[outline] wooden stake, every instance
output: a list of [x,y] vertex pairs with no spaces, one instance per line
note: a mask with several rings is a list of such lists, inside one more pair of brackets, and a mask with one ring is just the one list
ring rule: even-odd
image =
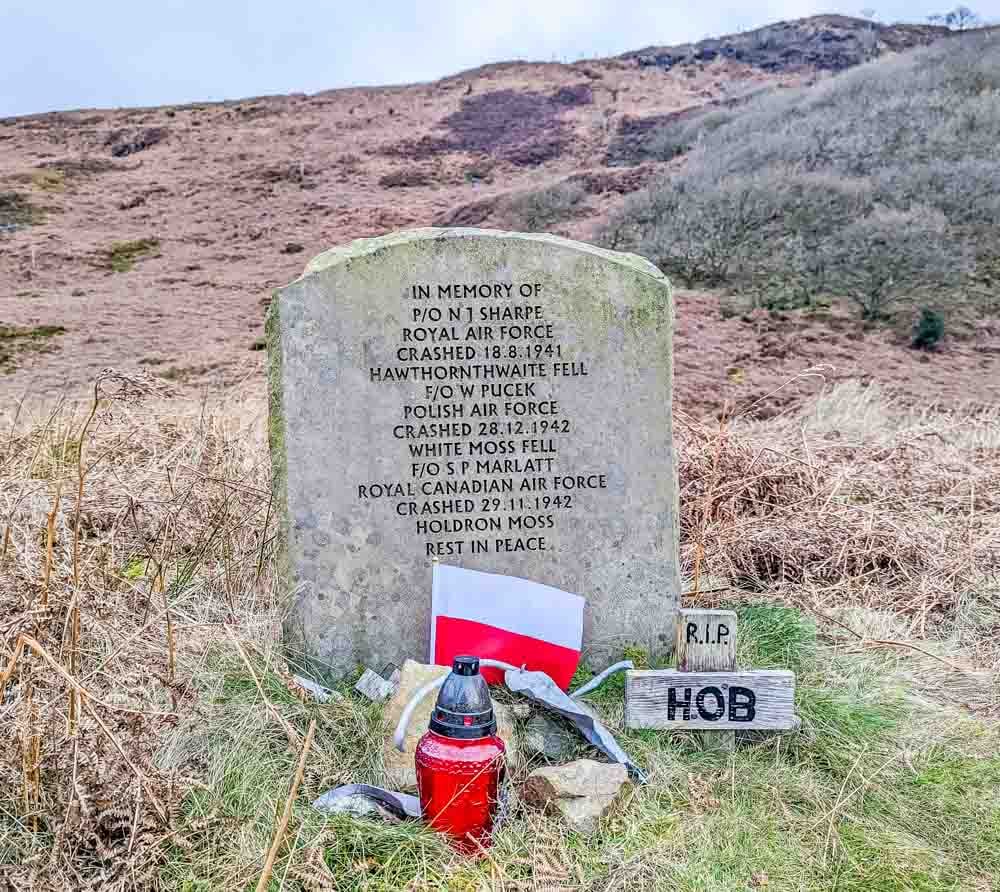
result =
[[256,887],[256,892],[264,892],[268,885],[276,858],[289,822],[295,799],[304,774],[304,768],[311,745],[316,725],[315,718],[310,723],[300,756],[289,794],[286,800],[283,812],[270,847],[261,876]]
[[[675,642],[678,672],[733,671],[736,667],[736,646],[737,618],[734,611],[702,609],[681,609],[678,614]],[[735,750],[735,731],[698,731],[697,735],[704,749],[731,752]]]
[[[69,664],[69,675],[75,679],[78,673],[79,663],[80,613],[77,592],[71,600],[69,623],[70,627]],[[69,738],[74,738],[77,733],[82,700],[78,689],[74,687],[69,691],[69,700],[67,729]]]
[[25,814],[30,815],[30,823],[33,831],[38,832],[38,812],[40,800],[40,780],[41,740],[38,730],[38,711],[34,702],[32,684],[30,678],[26,684],[25,704],[26,718],[26,729],[23,736],[22,747],[22,768],[24,792],[23,801]]
[[677,670],[682,672],[725,671],[734,670],[736,665],[736,644],[737,618],[734,611],[702,609],[681,609],[678,615],[675,644],[677,659]]
[[164,536],[164,542],[160,561],[155,563],[155,573],[152,585],[153,592],[158,592],[162,595],[166,626],[166,632],[168,672],[167,677],[170,685],[174,685],[176,670],[176,652],[174,632],[168,590],[165,584],[165,563],[169,554],[170,531],[169,527]]
[[82,509],[86,471],[83,464],[84,447],[88,430],[98,410],[100,403],[100,378],[97,378],[94,389],[94,399],[89,413],[81,429],[78,444],[77,469],[77,496],[74,514],[73,539],[73,582],[75,591],[79,588],[79,577],[80,537],[82,518]]

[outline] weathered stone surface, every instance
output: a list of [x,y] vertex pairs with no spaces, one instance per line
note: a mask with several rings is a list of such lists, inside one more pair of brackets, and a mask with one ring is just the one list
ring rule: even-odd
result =
[[398,789],[414,789],[416,785],[414,754],[417,743],[427,729],[436,697],[434,693],[428,695],[415,709],[408,726],[405,741],[405,752],[401,753],[392,745],[392,735],[406,705],[421,686],[448,673],[448,667],[423,664],[407,659],[402,667],[399,685],[388,700],[383,713],[387,736],[383,748],[388,787]]
[[633,643],[658,659],[670,652],[678,592],[676,479],[671,424],[673,306],[669,285],[656,268],[642,259],[551,236],[464,229],[426,229],[355,242],[314,258],[301,278],[281,290],[269,308],[270,430],[276,500],[283,518],[281,567],[296,601],[285,631],[291,655],[315,674],[343,675],[358,665],[381,665],[427,654],[432,560],[535,580],[586,597],[585,650],[599,663]]
[[583,833],[592,833],[598,828],[599,822],[610,810],[627,779],[627,771],[623,765],[615,763],[601,763],[585,759],[558,766],[538,768],[530,774],[521,790],[522,798],[529,804],[549,809],[559,814],[570,829]]
[[[437,695],[436,691],[426,696],[412,714],[405,740],[405,752],[398,751],[392,744],[392,735],[406,705],[418,689],[428,682],[448,674],[450,668],[418,663],[412,660],[406,660],[402,668],[398,686],[386,703],[383,717],[388,733],[383,748],[388,787],[401,790],[416,790],[416,777],[414,761],[415,748],[420,738],[427,730]],[[503,705],[494,703],[499,735],[507,746],[509,762],[517,758],[512,716]]]
[[364,672],[354,687],[355,691],[373,701],[383,701],[391,695],[398,683],[398,677],[394,680],[386,679],[369,668],[365,668]]
[[570,758],[574,753],[577,743],[583,739],[580,735],[576,734],[560,722],[542,713],[538,713],[528,721],[521,739],[522,746],[526,756],[535,755],[541,756],[550,761],[561,761]]

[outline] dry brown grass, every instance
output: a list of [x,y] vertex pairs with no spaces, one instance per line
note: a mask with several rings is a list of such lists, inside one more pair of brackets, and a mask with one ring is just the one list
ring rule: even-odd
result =
[[859,651],[877,649],[906,652],[920,663],[918,688],[1000,717],[1000,412],[922,412],[896,405],[880,389],[848,382],[822,394],[808,410],[762,422],[744,422],[718,429],[681,418],[680,455],[682,558],[689,573],[700,559],[699,571],[731,585],[692,596],[698,604],[766,599],[798,607],[819,618],[834,640],[853,642]]
[[758,423],[739,422],[723,432],[682,418],[678,450],[680,454],[682,552],[687,565],[693,565],[697,540],[704,537],[706,569],[749,592],[799,589],[805,603],[821,607],[824,591],[832,591],[831,601],[918,615],[923,628],[930,614],[951,611],[964,592],[985,586],[1000,570],[1000,414],[983,412],[965,416],[948,413],[915,415],[896,409],[877,391],[848,383],[823,396],[811,411]]
[[16,410],[0,440],[0,535],[4,544],[0,568],[0,681],[0,750],[22,756],[0,762],[0,862],[14,888],[141,888],[157,871],[182,798],[196,781],[156,767],[157,753],[170,729],[200,707],[192,682],[213,641],[225,638],[225,627],[232,623],[248,640],[275,640],[275,604],[269,589],[269,476],[260,406],[223,414],[216,408],[158,403],[154,411],[139,398],[156,399],[146,382],[107,376],[100,380],[97,403]]
[[[319,720],[301,798],[348,780],[380,781],[377,711],[349,700],[320,711],[295,699],[277,646],[283,605],[271,587],[273,529],[263,405],[257,398],[196,405],[165,401],[139,381],[104,380],[96,413],[84,433],[91,404],[14,408],[0,432],[0,752],[0,877],[15,889],[242,888],[257,882],[308,721]],[[726,579],[732,588],[697,596],[701,603],[766,600],[790,603],[821,617],[824,635],[842,654],[857,653],[909,687],[910,695],[983,717],[1000,715],[996,680],[1000,665],[1000,427],[995,416],[915,415],[897,409],[873,391],[848,386],[822,398],[812,411],[755,425],[738,419],[720,431],[683,418],[679,437],[683,552],[689,570],[700,547],[703,573]],[[648,823],[616,818],[598,848],[575,849],[550,820],[523,814],[499,841],[493,861],[474,866],[452,863],[440,845],[416,829],[385,830],[383,837],[367,838],[353,825],[318,826],[298,807],[289,830],[289,852],[277,861],[274,880],[288,888],[333,888],[321,856],[368,871],[371,888],[446,886],[442,870],[456,870],[472,888],[651,888],[655,877],[700,877],[673,840],[666,849],[657,834],[675,826],[669,803],[698,803],[678,754],[640,737],[631,740],[657,780],[631,805]],[[259,775],[233,771],[232,759],[260,758]],[[696,808],[692,840],[711,829]],[[392,860],[397,848],[418,862]],[[609,705],[609,722],[620,716],[620,704]]]

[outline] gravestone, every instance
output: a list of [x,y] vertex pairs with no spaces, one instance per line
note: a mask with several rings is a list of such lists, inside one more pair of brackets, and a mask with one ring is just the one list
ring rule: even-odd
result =
[[268,316],[270,433],[276,506],[282,519],[279,567],[295,598],[285,635],[292,661],[321,677],[428,656],[432,561],[538,581],[585,597],[584,656],[598,666],[632,644],[660,660],[671,651],[679,596],[677,489],[671,422],[673,304],[668,282],[653,265],[634,255],[615,253],[554,236],[462,229],[421,229],[351,243],[315,257],[299,279],[277,292]]

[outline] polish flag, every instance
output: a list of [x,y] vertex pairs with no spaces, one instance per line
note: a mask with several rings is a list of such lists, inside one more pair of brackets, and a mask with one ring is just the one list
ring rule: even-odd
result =
[[[584,598],[543,584],[520,578],[476,571],[435,563],[433,570],[431,634],[431,661],[438,665],[450,666],[454,656],[464,654],[504,661],[513,665],[547,673],[565,691],[579,663],[582,644]],[[503,681],[501,670],[487,668],[482,673],[491,684]]]

